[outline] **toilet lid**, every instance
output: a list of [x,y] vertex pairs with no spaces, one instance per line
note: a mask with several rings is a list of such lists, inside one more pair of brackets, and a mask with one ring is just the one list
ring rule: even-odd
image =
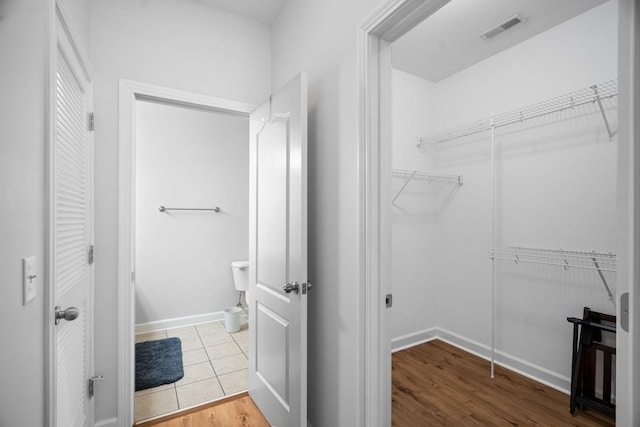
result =
[[231,263],[231,267],[238,268],[248,268],[249,266],[249,261],[234,261],[232,262]]

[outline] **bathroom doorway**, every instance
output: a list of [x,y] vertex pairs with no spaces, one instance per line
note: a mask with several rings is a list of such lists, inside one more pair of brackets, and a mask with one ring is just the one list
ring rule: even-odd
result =
[[[235,288],[231,262],[248,260],[249,123],[247,114],[196,104],[184,104],[173,99],[139,96],[132,103],[132,214],[131,218],[133,303],[131,343],[134,365],[136,353],[165,351],[156,347],[178,341],[182,370],[167,378],[159,378],[149,383],[138,367],[134,367],[138,392],[132,389],[133,419],[136,423],[222,398],[247,389],[248,323],[245,298]],[[225,323],[225,309],[241,307],[239,327]]]

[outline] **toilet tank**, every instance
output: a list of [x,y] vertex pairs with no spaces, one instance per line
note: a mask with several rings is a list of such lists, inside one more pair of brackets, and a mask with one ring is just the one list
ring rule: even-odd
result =
[[249,261],[232,261],[231,266],[233,275],[234,285],[237,291],[247,291],[249,286],[249,279],[248,275],[249,269]]

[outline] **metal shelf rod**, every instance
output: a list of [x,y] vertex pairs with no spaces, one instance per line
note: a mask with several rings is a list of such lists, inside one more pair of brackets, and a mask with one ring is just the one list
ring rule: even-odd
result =
[[600,267],[600,268],[592,266],[568,265],[564,263],[557,263],[535,260],[519,259],[497,256],[493,255],[495,256],[491,256],[492,259],[497,259],[502,260],[511,261],[518,264],[522,262],[525,263],[531,263],[549,265],[560,266],[566,268],[575,268],[595,270],[612,272],[616,272],[616,269],[604,268]]
[[[514,251],[507,251],[495,250],[494,253],[499,255],[506,256],[510,255],[515,257],[519,257],[519,256],[532,258],[547,259],[567,260],[577,262],[584,262],[591,263],[595,256],[587,257],[589,256],[569,255],[559,255],[555,256],[551,254],[530,253]],[[603,258],[601,262],[603,264],[611,264],[615,265],[616,261],[612,259]]]
[[173,208],[162,206],[161,206],[157,209],[161,212],[164,212],[172,210],[189,211],[207,211],[220,212],[221,209],[219,207],[209,208]]

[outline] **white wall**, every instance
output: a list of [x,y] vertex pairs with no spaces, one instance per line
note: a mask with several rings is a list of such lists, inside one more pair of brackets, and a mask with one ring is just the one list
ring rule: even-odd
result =
[[270,30],[268,26],[218,10],[202,2],[173,0],[161,0],[134,2],[127,0],[95,0],[92,6],[93,25],[92,40],[93,62],[95,73],[95,106],[96,120],[95,143],[96,165],[95,172],[96,194],[95,206],[96,214],[96,301],[101,301],[96,307],[96,371],[106,377],[100,387],[96,410],[96,421],[113,419],[117,414],[117,319],[112,315],[117,303],[118,166],[118,80],[122,78],[173,88],[246,103],[257,104],[267,98],[270,92]]
[[[616,250],[616,144],[609,142],[600,114],[594,104],[579,110],[496,131],[498,247],[513,245],[556,249],[610,251]],[[611,79],[616,78],[617,2],[609,2],[437,83],[435,91],[436,115],[439,131],[451,126],[481,119]],[[474,343],[489,346],[491,337],[491,262],[488,257],[491,240],[491,171],[488,133],[466,138],[466,144],[438,150],[426,149],[421,152],[441,170],[464,175],[464,184],[452,199],[447,211],[437,220],[436,233],[438,291],[436,295],[439,327]],[[611,313],[613,308],[595,270],[570,270],[550,266],[499,264],[497,295],[498,309],[497,348],[510,356],[550,371],[547,380],[566,388],[570,369],[571,326],[565,320],[567,316],[581,316],[583,306]],[[606,279],[615,288],[615,277],[609,273]],[[615,110],[608,113],[615,129]],[[408,144],[396,139],[395,144]]]
[[309,278],[315,285],[309,299],[309,368],[308,383],[309,421],[314,427],[331,426],[359,426],[362,422],[355,404],[362,398],[359,387],[361,370],[358,344],[363,332],[359,314],[363,301],[358,289],[358,212],[357,159],[358,141],[357,26],[383,1],[373,0],[344,1],[336,0],[287,1],[273,25],[272,87],[277,89],[301,70],[308,71],[309,79]]
[[72,20],[80,43],[82,44],[89,58],[91,58],[91,28],[92,24],[91,19],[92,0],[62,0],[67,9]]
[[[233,260],[248,259],[249,123],[246,117],[143,101],[137,101],[136,113],[136,324],[152,322],[218,312],[237,303],[238,295],[234,288],[230,265]],[[220,213],[168,211],[162,213],[157,209],[161,205],[172,207],[221,208]]]
[[[0,148],[0,216],[2,227],[2,244],[0,248],[0,298],[3,302],[3,308],[0,312],[0,336],[4,344],[0,353],[0,364],[3,377],[3,391],[0,401],[0,425],[44,425],[44,351],[44,271],[45,181],[46,89],[45,84],[48,74],[46,57],[47,25],[47,2],[40,0],[14,0],[0,2],[0,56],[12,59],[4,62],[0,82],[0,126],[2,133]],[[21,259],[33,255],[37,256],[37,298],[26,306],[22,306],[22,268]],[[24,371],[25,366],[30,368],[27,376]]]
[[[436,253],[438,249],[435,243],[438,219],[446,213],[447,200],[458,188],[444,184],[430,183],[413,179],[406,186],[403,179],[395,178],[392,183],[393,199],[402,190],[392,207],[392,280],[393,298],[391,335],[397,342],[400,337],[437,326],[436,290],[440,281],[437,276]],[[393,165],[394,169],[425,171],[434,171],[433,162],[417,150],[418,136],[434,132],[436,124],[433,118],[436,112],[434,98],[437,84],[398,70],[393,70]]]
[[[45,227],[48,217],[46,210],[46,173],[47,120],[48,40],[50,0],[5,0],[0,3],[0,57],[5,58],[0,75],[0,128],[2,132],[0,139],[0,218],[2,241],[0,248],[0,297],[4,307],[0,312],[0,337],[3,343],[0,353],[0,363],[3,381],[3,391],[0,401],[0,426],[27,425],[40,426],[46,423],[45,406],[45,338],[48,334],[44,316],[45,276]],[[22,306],[22,258],[33,255],[37,258],[37,297],[26,306]],[[79,1],[69,7],[75,26],[86,25],[90,16],[75,7]]]

